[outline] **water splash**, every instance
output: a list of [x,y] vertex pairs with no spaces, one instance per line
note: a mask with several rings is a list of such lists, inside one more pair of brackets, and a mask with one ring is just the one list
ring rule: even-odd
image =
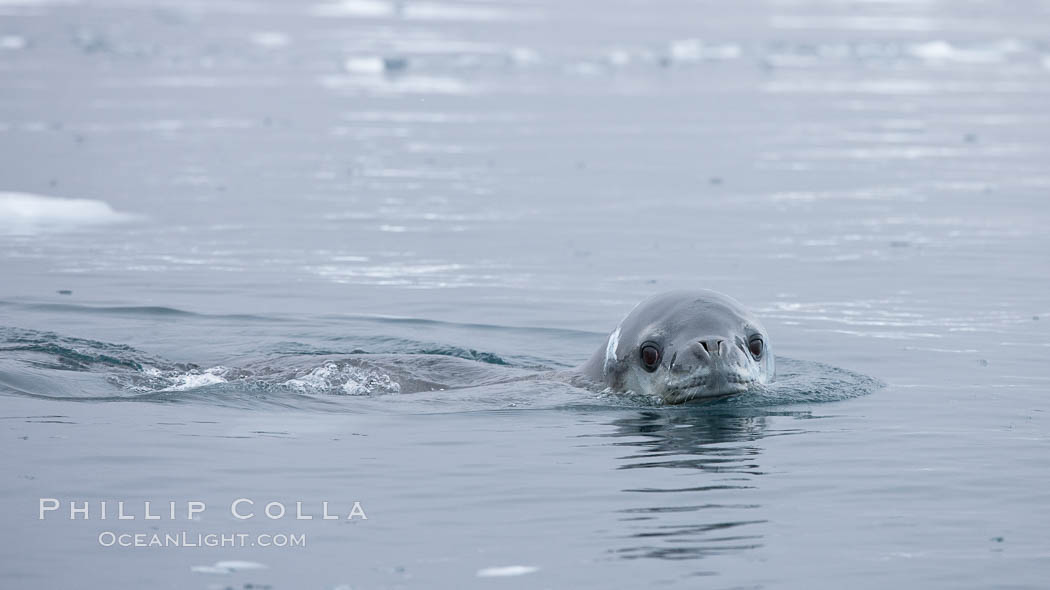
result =
[[388,375],[378,370],[358,367],[348,363],[329,362],[302,375],[285,381],[283,384],[301,393],[324,393],[338,391],[351,395],[369,395],[379,393],[399,393],[402,387]]

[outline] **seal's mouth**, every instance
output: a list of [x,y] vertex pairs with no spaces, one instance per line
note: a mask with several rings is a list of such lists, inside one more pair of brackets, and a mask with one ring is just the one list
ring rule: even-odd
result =
[[713,372],[695,376],[688,379],[667,384],[662,396],[666,404],[680,404],[690,401],[715,399],[745,392],[758,382],[751,374],[735,371],[727,372]]

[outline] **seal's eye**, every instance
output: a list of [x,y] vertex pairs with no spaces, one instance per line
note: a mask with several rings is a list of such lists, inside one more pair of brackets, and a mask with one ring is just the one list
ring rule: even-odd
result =
[[658,366],[660,359],[660,349],[654,343],[648,342],[642,345],[640,349],[640,355],[642,366],[649,372],[655,371]]
[[757,336],[752,338],[749,342],[748,347],[751,353],[756,360],[760,358],[764,351],[764,345],[763,340]]

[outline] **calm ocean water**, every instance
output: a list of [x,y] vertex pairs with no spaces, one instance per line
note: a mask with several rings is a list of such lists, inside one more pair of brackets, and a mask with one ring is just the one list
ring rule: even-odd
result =
[[[486,2],[0,0],[0,503],[0,586],[7,588],[621,588],[1044,588],[1050,571],[1050,233],[1050,2],[771,0],[760,2]],[[490,383],[502,377],[577,366],[635,303],[654,292],[705,287],[731,294],[757,313],[785,359],[779,397],[671,407],[544,382]],[[105,533],[306,535],[307,547],[105,547]],[[346,364],[361,353],[402,363],[411,374],[451,385],[490,384],[425,394],[396,393],[396,380]],[[240,497],[254,501],[255,518],[234,519],[229,506]],[[69,520],[69,502],[89,502],[90,520]],[[284,519],[261,514],[269,501],[288,507]],[[40,498],[55,498],[61,507],[39,519]],[[146,500],[164,517],[144,520]],[[118,500],[136,520],[115,518]],[[347,520],[355,501],[368,516]],[[187,520],[190,501],[208,508]],[[313,520],[294,518],[296,501]],[[324,521],[322,501],[340,518]]]

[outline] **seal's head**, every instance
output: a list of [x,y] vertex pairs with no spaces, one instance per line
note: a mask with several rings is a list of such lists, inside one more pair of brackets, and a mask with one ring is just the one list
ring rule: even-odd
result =
[[605,344],[582,368],[584,374],[616,391],[630,391],[658,396],[665,402],[675,404],[697,399],[711,398],[743,392],[753,386],[772,382],[775,372],[774,358],[767,333],[760,323],[737,302],[712,290],[672,292],[658,295],[639,303],[609,336]]

